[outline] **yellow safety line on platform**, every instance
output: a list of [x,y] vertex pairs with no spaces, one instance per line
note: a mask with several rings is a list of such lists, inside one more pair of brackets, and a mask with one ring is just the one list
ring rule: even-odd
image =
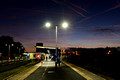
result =
[[[95,79],[91,78],[90,76],[87,75],[84,72],[80,71],[77,69],[78,66],[74,67],[72,66],[73,64],[70,63],[67,63],[67,62],[63,61],[63,63],[70,67],[71,68],[79,74],[88,80],[95,80]],[[91,72],[92,75],[96,75],[94,73]],[[101,80],[107,80],[103,78]],[[80,68],[81,70],[82,68]],[[83,70],[85,70],[84,68]],[[99,78],[98,80],[100,80]],[[75,66],[75,65],[74,65]],[[96,80],[97,80],[97,79]]]
[[42,65],[43,61],[41,61],[41,62],[23,71],[22,71],[15,75],[8,76],[7,78],[3,79],[4,80],[23,80],[36,70],[38,68]]
[[[41,66],[41,62],[37,64],[33,67],[35,68],[33,68],[20,78],[19,79],[19,80],[23,80],[36,70],[38,68]],[[36,65],[37,65],[37,66],[36,67]]]

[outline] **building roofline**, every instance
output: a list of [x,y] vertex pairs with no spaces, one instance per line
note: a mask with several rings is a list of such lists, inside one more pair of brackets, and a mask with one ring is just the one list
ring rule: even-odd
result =
[[[56,47],[52,47],[44,46],[34,46],[37,48],[41,48],[52,49],[56,49]],[[60,49],[59,47],[58,49]]]

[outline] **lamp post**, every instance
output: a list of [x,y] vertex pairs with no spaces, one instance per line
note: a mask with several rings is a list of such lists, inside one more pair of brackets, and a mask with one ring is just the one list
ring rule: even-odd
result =
[[17,47],[17,48],[19,51],[19,61],[21,56],[21,54],[20,56],[21,50],[22,49],[24,48],[22,47]]
[[10,60],[10,46],[14,46],[14,44],[6,44],[7,47],[8,45],[8,52],[9,62]]
[[[58,58],[57,50],[58,44],[57,46],[58,41],[57,37],[58,38],[57,34],[58,36],[58,26],[54,26],[56,27],[56,47],[55,60],[55,71],[57,68],[57,58],[58,60],[57,56]],[[65,30],[68,26],[68,23],[67,22],[63,22],[62,25],[62,26]],[[48,21],[45,25],[48,29],[51,25]]]
[[55,62],[55,69],[57,69],[57,56],[58,58],[57,49],[57,25],[56,28],[56,50],[55,57],[56,55],[55,59],[56,57]]

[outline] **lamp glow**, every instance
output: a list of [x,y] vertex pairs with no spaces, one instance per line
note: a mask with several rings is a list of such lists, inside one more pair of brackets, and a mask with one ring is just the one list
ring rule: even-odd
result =
[[51,25],[48,21],[45,25],[48,29]]
[[67,28],[68,27],[68,23],[66,22],[65,21],[62,25],[63,28]]

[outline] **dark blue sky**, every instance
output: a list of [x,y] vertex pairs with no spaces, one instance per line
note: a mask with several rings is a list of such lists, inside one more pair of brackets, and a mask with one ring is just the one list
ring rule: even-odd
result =
[[[27,51],[35,51],[35,47],[36,42],[43,42],[45,47],[46,46],[55,46],[55,25],[59,25],[58,34],[58,46],[61,47],[81,47],[86,48],[107,47],[105,46],[114,47],[118,47],[120,44],[120,0],[22,0],[3,0],[5,1],[0,1],[0,36],[4,35],[8,35],[14,37],[15,42],[21,42],[25,47]],[[61,23],[66,20],[69,24],[69,28],[65,30],[61,28]],[[50,29],[45,28],[44,24],[48,21],[51,22],[52,26]]]

